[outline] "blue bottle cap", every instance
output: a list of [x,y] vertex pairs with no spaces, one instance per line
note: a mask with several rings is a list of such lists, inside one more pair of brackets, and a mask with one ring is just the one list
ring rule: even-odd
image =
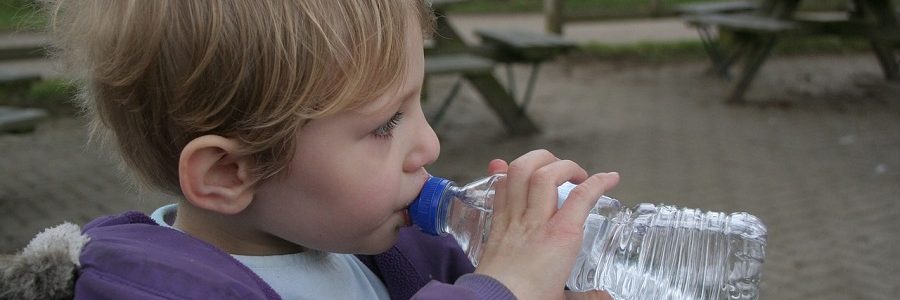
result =
[[440,235],[440,230],[438,227],[437,216],[442,196],[452,181],[443,178],[431,176],[426,182],[417,198],[410,206],[408,210],[412,222],[419,227],[422,231],[432,235]]

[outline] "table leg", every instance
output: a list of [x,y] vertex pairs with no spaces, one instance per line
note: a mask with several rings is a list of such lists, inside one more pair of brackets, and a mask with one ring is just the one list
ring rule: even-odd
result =
[[758,42],[748,43],[746,54],[746,59],[744,67],[727,100],[730,103],[740,104],[744,102],[743,96],[747,89],[754,79],[757,73],[766,59],[770,54],[777,40],[775,36],[768,36],[766,37],[761,37]]
[[[725,70],[734,62],[740,59],[744,59],[744,65],[726,100],[729,103],[738,104],[746,102],[743,97],[762,65],[771,53],[777,41],[776,35],[772,34],[735,34],[735,46],[734,51],[727,56],[723,62]],[[800,0],[763,0],[757,13],[778,19],[791,19],[799,6]]]
[[730,50],[726,54],[722,62],[725,72],[725,79],[732,80],[730,69],[732,65],[733,65],[743,57],[748,48],[750,48],[753,42],[753,37],[747,37],[746,33],[733,32],[731,36],[732,40]]
[[900,81],[900,66],[898,66],[898,61],[897,57],[894,53],[894,47],[892,47],[890,42],[878,41],[872,40],[871,45],[881,65],[885,78],[889,80]]
[[[855,0],[855,4],[863,16],[876,24],[877,28],[882,31],[896,31],[899,26],[894,9],[889,0]],[[885,78],[889,80],[900,81],[900,64],[897,57],[894,53],[894,41],[881,39],[873,37],[870,39],[873,50],[881,65]]]
[[538,128],[532,121],[519,107],[516,102],[495,77],[491,74],[464,74],[466,78],[475,89],[478,90],[485,101],[501,120],[507,128],[510,134],[517,135],[529,134],[538,132]]
[[453,51],[458,52],[469,48],[462,39],[462,37],[450,23],[447,14],[441,10],[436,10],[435,14],[437,17],[435,27],[435,33],[433,37],[436,46],[435,48],[444,51]]
[[704,25],[700,25],[697,30],[700,36],[702,45],[712,61],[712,67],[717,74],[722,77],[727,78],[729,77],[728,72],[728,68],[726,60],[727,55],[721,44],[722,36],[723,34],[720,29],[718,37],[711,32],[710,26]]
[[539,72],[541,62],[533,62],[532,65],[526,90],[521,103],[520,110],[524,111],[527,107],[531,100],[534,87],[536,84],[536,82]]
[[436,127],[441,120],[442,120],[450,105],[457,95],[462,85],[463,79],[459,77],[456,81],[449,92],[444,98],[437,112],[433,116],[429,118],[429,122],[431,126]]

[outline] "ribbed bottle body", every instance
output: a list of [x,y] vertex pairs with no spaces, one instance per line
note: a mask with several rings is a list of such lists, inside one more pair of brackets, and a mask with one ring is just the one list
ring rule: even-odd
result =
[[744,213],[725,214],[661,205],[641,204],[632,209],[602,212],[597,209],[586,220],[583,245],[570,278],[567,283],[570,289],[581,291],[600,289],[605,290],[617,299],[757,299],[763,260],[766,235],[765,226],[754,216]]

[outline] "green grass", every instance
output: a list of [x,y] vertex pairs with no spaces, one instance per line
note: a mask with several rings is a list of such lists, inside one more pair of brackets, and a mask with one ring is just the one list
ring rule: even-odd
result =
[[37,5],[34,1],[26,0],[0,0],[0,32],[25,31],[39,30],[45,26],[46,22],[46,18],[37,13]]
[[613,45],[598,43],[594,43],[583,45],[579,49],[583,59],[593,59],[605,61],[625,61],[636,62],[659,63],[684,59],[702,59],[705,55],[702,45],[697,41],[681,41],[677,42],[646,42],[633,44],[617,45]]
[[46,110],[52,115],[73,115],[77,110],[72,100],[75,97],[77,90],[74,85],[67,81],[59,80],[46,80],[33,83],[29,86],[4,84],[0,86],[0,105],[6,106],[40,108]]

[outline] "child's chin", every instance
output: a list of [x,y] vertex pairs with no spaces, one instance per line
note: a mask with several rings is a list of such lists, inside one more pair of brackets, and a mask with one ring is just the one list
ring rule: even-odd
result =
[[391,248],[396,242],[398,237],[398,231],[393,234],[393,235],[389,237],[379,241],[379,244],[375,245],[371,245],[371,246],[361,250],[360,253],[355,254],[370,255],[374,255],[381,254],[385,252]]

